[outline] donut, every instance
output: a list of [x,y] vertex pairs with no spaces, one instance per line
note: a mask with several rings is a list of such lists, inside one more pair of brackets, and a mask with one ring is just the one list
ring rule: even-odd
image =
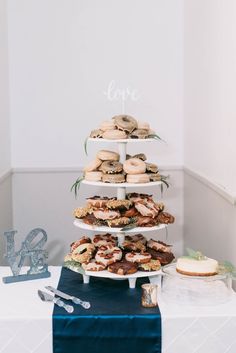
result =
[[141,174],[145,173],[146,169],[146,165],[144,161],[143,161],[138,158],[131,158],[123,162],[123,168],[125,172],[125,173],[130,174]]
[[103,131],[112,130],[116,129],[115,128],[115,124],[113,120],[108,120],[110,121],[104,121],[100,124],[99,129]]
[[127,261],[139,263],[146,263],[150,261],[151,259],[151,255],[147,252],[140,253],[132,251],[132,252],[127,253],[125,256],[125,258]]
[[107,245],[105,246],[101,246],[97,252],[95,256],[95,261],[98,263],[100,263],[106,267],[115,262],[121,260],[122,256],[122,252],[120,248],[119,247],[115,247],[111,245]]
[[104,161],[119,161],[120,157],[121,156],[117,153],[113,151],[105,150],[101,150],[97,153],[96,157],[101,160]]
[[126,179],[127,183],[146,183],[150,182],[149,176],[145,173],[143,174],[127,174]]
[[122,210],[129,209],[132,205],[133,204],[132,201],[124,199],[125,200],[109,200],[106,205],[107,208],[110,209],[117,209]]
[[108,266],[108,271],[119,275],[126,275],[136,273],[138,269],[138,265],[135,263],[130,262],[125,260],[123,260],[114,263]]
[[87,165],[84,167],[83,171],[85,172],[89,172],[94,171],[98,169],[102,163],[102,161],[100,159],[96,158],[96,159],[92,161]]
[[161,268],[161,264],[159,260],[151,259],[148,263],[142,264],[139,265],[138,268],[140,271],[147,271],[145,272],[153,271],[157,271]]
[[146,246],[140,241],[132,242],[134,241],[129,241],[125,240],[122,244],[122,246],[125,250],[132,251],[138,251],[145,252],[146,250]]
[[81,207],[77,208],[74,210],[73,214],[76,218],[80,218],[79,219],[84,217],[88,215],[89,214],[91,214],[93,210],[92,209],[92,208],[88,206],[86,207]]
[[167,224],[169,224],[174,223],[175,219],[172,215],[166,212],[160,212],[157,217],[157,219],[156,217],[158,223]]
[[147,173],[147,174],[149,177],[150,182],[161,181],[161,175],[158,173]]
[[117,211],[112,210],[100,209],[93,211],[95,218],[102,220],[111,220],[120,217],[120,212],[116,210]]
[[71,256],[74,261],[81,263],[89,262],[89,261],[92,257],[95,247],[93,244],[89,243],[84,243],[86,244],[82,244],[75,248],[76,249],[72,252],[72,256]]
[[105,139],[116,140],[116,139],[120,140],[118,139],[127,139],[127,134],[123,131],[117,130],[117,129],[115,130],[108,130],[103,133],[102,136]]
[[108,233],[106,234],[101,234],[95,235],[93,239],[92,238],[92,242],[96,247],[105,246],[103,245],[113,244],[111,245],[116,246],[117,240],[115,237]]
[[116,174],[102,174],[102,181],[106,183],[121,183],[125,182],[125,175],[123,173],[120,173]]
[[107,221],[107,225],[110,227],[122,227],[129,224],[130,223],[130,219],[127,217],[121,217],[113,220],[109,220]]
[[138,212],[134,206],[130,208],[131,209],[125,210],[122,214],[122,216],[127,217],[134,217],[138,215]]
[[73,261],[72,258],[72,254],[70,253],[68,254],[64,257],[64,262],[68,262]]
[[117,161],[104,161],[100,166],[99,171],[100,169],[103,173],[112,174],[119,173],[123,171],[123,167],[122,163],[121,163]]
[[118,129],[124,131],[128,133],[130,133],[138,127],[137,120],[134,118],[128,115],[119,115],[112,118],[114,121],[115,125],[117,128]]
[[153,249],[147,248],[147,252],[152,256],[152,259],[155,259],[160,261],[161,265],[166,265],[170,263],[174,260],[175,257],[174,257],[173,253],[162,253],[157,251]]
[[129,136],[130,138],[137,139],[145,139],[149,136],[149,132],[147,130],[141,129],[135,129]]
[[[131,157],[134,158],[138,158],[144,161],[147,159],[145,154],[141,153],[137,154]],[[126,159],[128,159],[127,157]]]
[[135,202],[147,199],[151,199],[152,197],[152,195],[141,193],[137,193],[133,192],[135,193],[128,193],[126,196],[128,199],[134,202]]
[[78,240],[77,240],[72,243],[71,242],[70,249],[72,253],[79,245],[87,243],[91,243],[91,239],[89,237],[85,236],[82,237]]
[[160,241],[156,241],[152,239],[150,239],[147,243],[147,247],[148,247],[157,251],[162,252],[171,252],[172,246],[172,245],[165,244],[165,243]]
[[98,263],[94,260],[96,259],[92,259],[90,262],[86,263],[82,263],[82,268],[87,271],[100,271],[105,270],[106,266],[102,265],[104,264]]
[[152,227],[156,225],[157,223],[158,222],[154,219],[156,218],[144,216],[137,216],[136,219],[136,225],[139,227]]
[[90,172],[86,172],[84,175],[84,179],[88,181],[98,182],[102,180],[102,172],[98,171],[92,171]]
[[138,125],[137,128],[140,129],[148,130],[149,131],[150,130],[150,126],[149,123],[140,121],[138,121]]
[[157,173],[158,171],[158,166],[156,164],[150,163],[146,163],[146,172],[151,173]]
[[96,130],[92,130],[90,134],[90,137],[93,138],[102,138],[103,136],[104,131],[103,131],[99,129],[94,129]]
[[126,235],[125,238],[126,241],[136,242],[139,241],[143,243],[145,245],[147,242],[146,236],[145,238],[142,234],[136,234],[134,235]]
[[83,218],[83,222],[86,224],[90,225],[99,226],[104,225],[104,221],[100,220],[99,220],[92,214],[90,214],[88,215]]
[[95,196],[87,198],[87,202],[88,206],[96,208],[101,208],[105,207],[108,201],[114,200],[114,198],[110,198],[101,196]]

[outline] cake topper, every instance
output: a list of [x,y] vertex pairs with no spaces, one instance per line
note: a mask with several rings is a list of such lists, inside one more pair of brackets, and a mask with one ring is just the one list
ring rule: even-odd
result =
[[[16,251],[15,248],[15,234],[18,232],[14,230],[5,232],[3,233],[6,238],[6,252],[5,257],[7,260],[13,274],[12,276],[3,277],[3,283],[11,283],[16,282],[36,279],[50,277],[50,273],[48,270],[48,266],[45,262],[48,256],[47,251],[43,249],[44,245],[46,244],[47,238],[47,234],[44,229],[39,228],[35,228],[28,234],[23,242],[22,242],[20,250]],[[29,260],[29,268],[27,272],[23,274],[20,274],[22,268],[25,263],[26,258]]]

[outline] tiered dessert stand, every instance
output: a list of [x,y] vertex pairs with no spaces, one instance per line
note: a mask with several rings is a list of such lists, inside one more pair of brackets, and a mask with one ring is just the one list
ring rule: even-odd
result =
[[[162,224],[157,226],[149,227],[136,227],[132,229],[126,231],[122,231],[122,228],[113,228],[106,226],[95,226],[86,224],[81,220],[77,219],[74,221],[74,225],[79,228],[91,231],[104,233],[115,233],[118,239],[118,244],[120,245],[123,243],[126,233],[135,233],[155,231],[166,228],[167,226],[166,224]],[[149,277],[151,283],[154,279],[159,282],[161,271],[153,271],[149,272],[139,271],[133,274],[129,275],[117,275],[105,270],[102,271],[85,271],[85,274],[83,274],[83,279],[84,283],[89,283],[90,277],[98,277],[116,279],[128,279],[129,283],[129,288],[135,288],[137,278],[145,277]],[[126,187],[133,188],[142,187],[159,186],[163,183],[161,181],[145,183],[113,183],[95,182],[83,180],[82,183],[86,185],[108,187],[112,187],[117,189],[117,199],[121,200],[126,198]],[[89,138],[88,141],[95,142],[117,143],[118,147],[118,151],[120,155],[120,162],[123,163],[126,159],[126,155],[127,143],[153,142],[157,140],[151,138],[143,139],[131,139],[113,140],[94,138]]]

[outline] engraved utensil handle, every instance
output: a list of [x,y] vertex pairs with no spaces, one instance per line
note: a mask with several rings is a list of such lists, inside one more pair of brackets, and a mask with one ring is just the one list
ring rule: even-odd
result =
[[85,301],[82,301],[81,299],[74,297],[72,297],[71,300],[76,304],[78,304],[82,306],[83,308],[88,309],[91,307],[90,303]]
[[70,305],[65,304],[62,300],[58,299],[53,299],[53,302],[60,307],[63,307],[68,313],[72,313],[74,311],[74,307]]

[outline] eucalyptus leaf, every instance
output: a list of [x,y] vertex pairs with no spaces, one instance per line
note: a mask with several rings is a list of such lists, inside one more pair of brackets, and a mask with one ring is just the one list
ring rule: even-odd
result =
[[201,253],[200,251],[196,251],[190,248],[186,248],[187,253],[190,258],[198,260],[202,260],[206,259],[206,256]]
[[79,176],[73,185],[72,184],[70,191],[73,191],[74,189],[75,196],[77,199],[77,193],[80,187],[80,185],[82,181],[84,178],[84,176],[80,176],[80,178]]
[[227,261],[223,261],[222,263],[219,263],[219,271],[222,273],[230,275],[231,278],[236,279],[236,268],[231,262]]
[[80,263],[79,263],[75,261],[71,260],[72,261],[68,261],[64,262],[63,267],[65,267],[71,270],[79,273],[83,275],[85,274],[85,272]]
[[165,142],[161,137],[156,134],[151,134],[147,137],[150,138],[151,138],[163,141],[164,142]]
[[120,230],[122,231],[128,231],[137,227],[137,224],[135,223],[131,223],[127,225]]
[[89,137],[87,137],[84,142],[84,150],[86,155],[88,155],[87,149],[87,145]]

